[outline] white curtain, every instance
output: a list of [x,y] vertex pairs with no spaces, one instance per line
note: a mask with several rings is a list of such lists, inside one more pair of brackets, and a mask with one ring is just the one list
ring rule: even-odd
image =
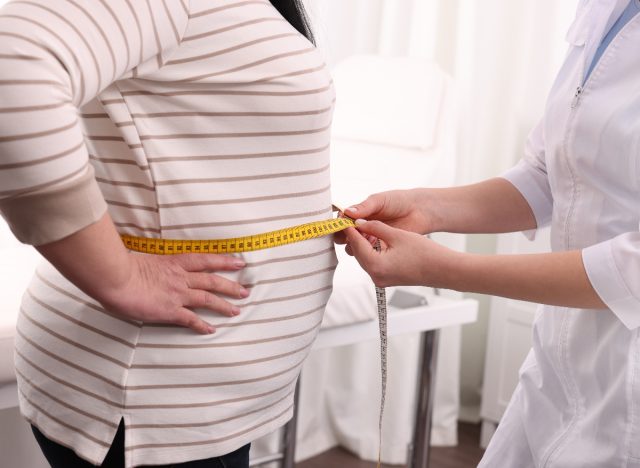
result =
[[[386,56],[414,56],[433,60],[455,79],[459,104],[457,167],[457,184],[471,183],[499,174],[520,159],[525,138],[542,113],[546,95],[566,50],[564,36],[573,18],[578,0],[411,0],[305,0],[319,44],[331,66],[354,54],[374,54]],[[464,417],[472,419],[477,417],[483,376],[489,301],[486,297],[473,296],[481,301],[480,317],[476,324],[465,327],[462,333],[460,386],[463,406],[469,407]],[[481,253],[495,253],[495,236],[473,236],[466,242],[469,250]],[[347,440],[346,444],[361,455],[366,452],[358,441]],[[450,359],[457,359],[459,354],[450,350],[447,354]],[[447,443],[447,436],[438,442]]]
[[542,112],[545,96],[565,51],[564,34],[575,12],[578,0],[306,0],[320,47],[325,51],[330,66],[353,54],[373,54],[397,56],[415,56],[433,60],[456,79],[462,109],[460,127],[460,165],[459,181],[463,183],[489,177],[510,166],[519,156],[523,138]]

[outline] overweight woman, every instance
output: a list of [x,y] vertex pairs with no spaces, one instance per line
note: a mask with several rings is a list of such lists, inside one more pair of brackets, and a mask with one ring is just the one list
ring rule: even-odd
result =
[[[420,189],[377,194],[346,212],[349,217],[372,220],[361,224],[347,233],[348,248],[379,286],[415,284],[489,294],[542,303],[534,323],[533,348],[521,368],[519,384],[480,465],[487,468],[640,468],[640,53],[640,3],[636,0],[581,1],[576,20],[568,34],[569,52],[550,93],[543,118],[528,140],[523,160],[503,176],[474,185],[448,189]],[[450,251],[421,235],[432,232],[491,233],[534,230],[550,223],[552,253],[525,255],[477,255]],[[384,248],[378,253],[370,246],[375,237],[381,239]]]
[[330,217],[329,132],[334,99],[332,83],[320,53],[315,49],[299,3],[293,0],[15,0],[0,9],[0,211],[19,240],[35,246],[45,259],[24,295],[17,327],[15,361],[22,413],[30,423],[47,459],[54,468],[162,466],[247,468],[249,442],[283,425],[291,417],[295,382],[321,322],[336,263],[332,240],[325,238],[239,255],[193,254],[165,257],[127,252],[119,234],[174,239],[214,239],[245,236]]

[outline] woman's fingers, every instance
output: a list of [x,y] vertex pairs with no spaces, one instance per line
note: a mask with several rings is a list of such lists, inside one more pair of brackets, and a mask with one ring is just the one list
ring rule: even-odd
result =
[[243,269],[246,263],[241,259],[230,255],[206,254],[181,254],[173,256],[173,259],[185,270],[191,272],[211,271],[216,270],[233,271]]
[[191,329],[200,334],[210,334],[215,332],[215,328],[200,318],[197,314],[190,310],[185,308],[180,308],[176,313],[174,317],[173,323],[180,326]]
[[240,308],[223,299],[224,296],[239,299],[246,298],[250,292],[237,282],[211,272],[213,270],[237,271],[244,267],[244,262],[240,259],[230,256],[207,254],[187,254],[172,256],[134,256],[135,267],[133,277],[108,304],[109,308],[117,311],[126,317],[149,323],[169,323],[189,328],[201,333],[212,333],[214,329],[197,315],[192,309],[203,308],[231,317],[240,314]]
[[245,298],[249,295],[249,291],[238,283],[217,275],[209,273],[187,273],[187,284],[190,289],[196,289],[209,291],[240,299]]
[[205,308],[222,314],[231,317],[238,315],[240,312],[240,308],[232,304],[214,294],[204,290],[199,290],[191,289],[187,291],[186,295],[183,299],[183,307],[190,308]]
[[218,275],[208,273],[202,270],[239,270],[245,266],[245,262],[240,259],[231,256],[204,254],[186,254],[177,259],[181,267],[187,272],[186,280],[188,288],[182,305],[186,308],[204,308],[232,317],[241,313],[238,307],[219,297],[221,295],[240,299],[248,297],[249,291],[238,283]]

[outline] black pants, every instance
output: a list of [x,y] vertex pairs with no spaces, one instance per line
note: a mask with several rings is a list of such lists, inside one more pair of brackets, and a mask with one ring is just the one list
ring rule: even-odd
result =
[[[45,437],[36,427],[32,426],[32,431],[46,458],[52,468],[95,468],[95,466],[79,457],[70,449],[54,442]],[[160,465],[165,468],[249,468],[249,453],[250,443],[233,452],[223,456],[211,458],[204,460],[199,460],[176,464]],[[111,447],[101,467],[106,468],[124,468],[124,424],[121,422]]]

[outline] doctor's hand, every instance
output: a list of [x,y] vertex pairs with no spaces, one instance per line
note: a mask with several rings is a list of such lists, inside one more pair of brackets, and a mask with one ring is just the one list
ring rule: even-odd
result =
[[[447,278],[454,262],[459,261],[462,254],[446,248],[417,233],[409,232],[389,226],[379,221],[357,222],[357,228],[350,228],[345,231],[348,252],[354,256],[362,267],[371,277],[376,286],[383,287],[402,285],[420,285],[434,287],[442,287],[449,282]],[[369,239],[373,237],[379,239],[381,243],[381,250],[376,252]]]
[[[378,193],[370,196],[363,202],[345,209],[344,214],[353,219],[379,220],[390,226],[412,232],[423,234],[432,232],[433,224],[425,208],[430,204],[424,198],[424,190],[415,189],[411,190],[398,190]],[[344,244],[347,238],[343,235],[337,234],[334,241],[339,244]]]

